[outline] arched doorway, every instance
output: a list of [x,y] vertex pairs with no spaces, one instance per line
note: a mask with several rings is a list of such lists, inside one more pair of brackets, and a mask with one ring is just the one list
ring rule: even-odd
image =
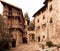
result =
[[27,43],[27,38],[25,37],[23,37],[23,43]]

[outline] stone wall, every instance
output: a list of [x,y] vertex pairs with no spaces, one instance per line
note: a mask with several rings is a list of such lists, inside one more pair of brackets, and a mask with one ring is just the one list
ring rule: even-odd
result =
[[[60,32],[59,29],[60,31],[60,2],[59,4],[60,0],[53,0],[50,2],[48,2],[48,7],[46,7],[46,9],[43,13],[41,9],[40,13],[41,12],[39,15],[35,16],[35,29],[37,38],[39,36],[40,36],[42,41],[43,37],[44,35],[45,37],[46,41],[48,37],[50,40],[55,39],[57,38],[55,37],[59,37],[60,39],[60,34],[59,36]],[[45,24],[46,24],[44,29],[42,28],[44,23]],[[38,26],[40,26],[40,29],[37,29]],[[43,7],[43,9],[44,9],[44,8]],[[46,18],[43,18],[44,17]],[[51,22],[51,20],[52,20],[52,21]]]

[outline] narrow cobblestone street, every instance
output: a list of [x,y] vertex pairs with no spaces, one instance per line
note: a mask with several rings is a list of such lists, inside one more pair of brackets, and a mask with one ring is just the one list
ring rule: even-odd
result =
[[38,44],[37,43],[34,43],[30,44],[21,44],[19,47],[13,48],[10,50],[8,51],[36,51],[38,48]]
[[42,49],[39,43],[33,43],[29,44],[19,44],[21,45],[15,48],[13,48],[9,50],[6,51],[60,51],[60,47],[58,50],[57,47],[55,47],[47,48],[49,47]]
[[60,51],[60,0],[32,0],[34,1],[30,0],[20,0],[16,1],[18,0],[11,1],[13,0],[6,1],[8,0],[0,0],[0,13],[1,11],[0,16],[0,51],[7,51],[5,50],[10,51]]

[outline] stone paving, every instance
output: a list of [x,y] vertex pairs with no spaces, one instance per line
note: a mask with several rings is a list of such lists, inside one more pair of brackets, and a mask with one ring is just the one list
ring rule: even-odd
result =
[[36,51],[38,48],[38,44],[37,43],[34,43],[30,44],[21,44],[19,47],[13,48],[10,50],[8,51]]
[[29,44],[21,44],[19,47],[13,48],[10,50],[8,51],[60,51],[60,47],[58,50],[57,47],[53,47],[49,48],[46,47],[45,49],[42,49],[40,45],[37,43],[33,43]]

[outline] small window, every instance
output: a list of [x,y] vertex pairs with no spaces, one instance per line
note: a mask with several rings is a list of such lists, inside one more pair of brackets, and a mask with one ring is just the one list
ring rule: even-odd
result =
[[3,15],[5,16],[9,15],[9,12],[7,11],[3,11]]
[[43,24],[42,26],[43,30],[46,26],[46,24]]
[[36,21],[39,22],[39,19]]
[[38,26],[37,29],[38,31],[40,28],[40,26]]
[[49,11],[52,11],[52,5],[50,5]]
[[50,19],[50,23],[54,22],[53,21],[51,17]]
[[24,25],[23,28],[26,28],[26,25]]
[[42,37],[45,38],[45,36]]
[[43,19],[45,19],[45,15],[43,15]]
[[30,20],[27,20],[27,24],[28,26],[30,22],[28,21]]

